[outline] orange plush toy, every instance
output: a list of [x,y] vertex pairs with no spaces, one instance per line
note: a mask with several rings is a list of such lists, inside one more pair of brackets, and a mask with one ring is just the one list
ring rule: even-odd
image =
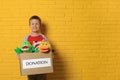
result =
[[51,47],[49,42],[45,41],[42,41],[39,45],[38,47],[39,51],[45,53],[45,52],[49,52]]

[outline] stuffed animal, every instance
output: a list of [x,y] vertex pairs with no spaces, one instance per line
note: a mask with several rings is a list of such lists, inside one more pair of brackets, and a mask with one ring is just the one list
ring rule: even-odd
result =
[[18,54],[31,52],[38,52],[38,50],[34,50],[36,49],[27,41],[24,41],[20,46],[20,48],[16,47],[18,48],[15,48],[15,52]]
[[39,51],[45,53],[45,52],[49,52],[51,48],[50,43],[46,41],[43,41],[39,44],[38,49]]

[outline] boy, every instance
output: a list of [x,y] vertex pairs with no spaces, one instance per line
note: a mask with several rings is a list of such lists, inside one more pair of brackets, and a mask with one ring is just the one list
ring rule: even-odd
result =
[[[30,42],[32,46],[33,45],[36,49],[37,48],[40,42],[40,41],[44,41],[42,40],[47,41],[47,38],[42,34],[41,34],[40,30],[41,24],[41,20],[38,16],[34,15],[36,16],[32,16],[29,20],[29,26],[31,30],[31,34],[27,35],[24,39],[25,42],[26,40]],[[46,80],[46,74],[38,74],[36,75],[28,75],[28,80]]]

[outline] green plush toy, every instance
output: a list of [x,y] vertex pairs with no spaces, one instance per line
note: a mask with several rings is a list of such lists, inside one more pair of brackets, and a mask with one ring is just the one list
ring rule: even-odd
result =
[[15,48],[15,52],[18,54],[24,53],[28,53],[31,52],[29,53],[35,52],[39,52],[39,50],[35,50],[35,49],[28,41],[24,41],[20,46],[20,48],[16,47],[18,48]]

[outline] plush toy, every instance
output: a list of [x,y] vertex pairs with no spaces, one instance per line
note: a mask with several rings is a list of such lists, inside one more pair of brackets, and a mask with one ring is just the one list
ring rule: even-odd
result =
[[24,41],[20,46],[20,48],[16,47],[18,48],[15,48],[15,52],[18,54],[31,52],[38,52],[38,50],[34,50],[36,49],[27,41]]
[[40,52],[45,52],[43,53],[48,52],[49,52],[51,47],[49,42],[45,41],[43,41],[39,44],[38,49]]

